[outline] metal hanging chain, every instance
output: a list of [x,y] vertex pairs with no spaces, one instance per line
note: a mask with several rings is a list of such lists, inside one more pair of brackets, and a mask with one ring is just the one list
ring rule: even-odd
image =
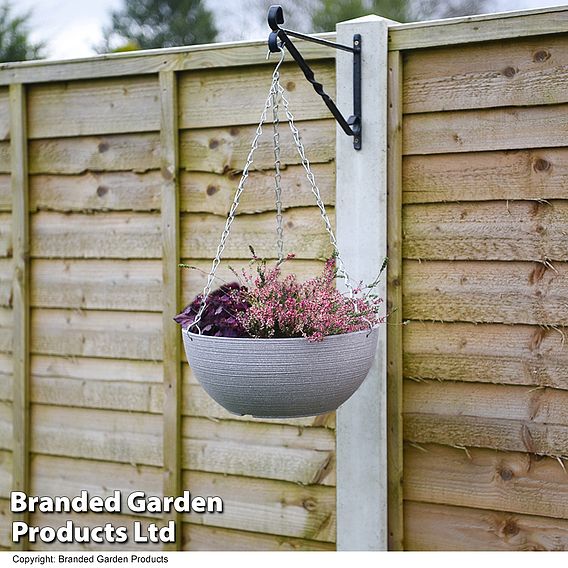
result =
[[278,93],[279,77],[279,69],[284,60],[285,53],[282,50],[280,58],[276,66],[272,76],[272,82],[267,100],[261,115],[241,177],[236,191],[234,197],[216,253],[203,291],[201,303],[194,322],[187,328],[187,332],[195,326],[201,335],[201,330],[198,325],[202,318],[215,276],[216,271],[219,265],[239,203],[241,195],[244,189],[249,173],[249,169],[253,162],[253,157],[255,152],[258,147],[258,141],[262,133],[262,126],[266,122],[268,109],[274,104],[274,100]]
[[318,187],[308,159],[306,156],[304,146],[301,140],[300,133],[295,125],[294,118],[289,109],[289,103],[284,94],[284,90],[278,81],[277,87],[282,100],[286,116],[297,150],[299,154],[305,171],[318,207],[335,254],[337,275],[344,280],[350,298],[354,298],[354,289],[340,254],[336,238]]
[[277,233],[277,242],[278,260],[282,262],[284,255],[283,251],[284,247],[283,228],[282,205],[281,196],[282,192],[281,185],[281,163],[280,159],[279,112],[279,106],[278,102],[280,82],[279,81],[280,77],[278,68],[276,69],[273,76],[276,76],[276,91],[273,95],[272,112],[273,110],[273,133],[274,163],[275,171],[274,182],[276,209]]
[[308,180],[334,251],[336,262],[337,276],[344,280],[350,298],[354,299],[354,290],[340,254],[336,238],[334,232],[308,159],[298,130],[295,124],[295,120],[289,108],[289,103],[284,94],[284,90],[280,83],[279,70],[284,60],[285,52],[281,46],[280,58],[273,72],[271,87],[254,136],[251,146],[225,225],[203,292],[200,306],[194,322],[187,328],[187,332],[195,326],[201,335],[199,326],[213,283],[239,203],[241,195],[245,186],[262,131],[262,127],[267,118],[268,109],[272,107],[273,115],[273,131],[275,178],[275,193],[277,213],[277,236],[278,256],[279,260],[283,259],[283,237],[281,191],[281,173],[278,98],[282,100],[285,113],[293,138]]

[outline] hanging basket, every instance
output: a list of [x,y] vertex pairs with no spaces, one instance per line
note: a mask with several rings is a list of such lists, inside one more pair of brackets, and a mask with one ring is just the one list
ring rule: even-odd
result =
[[199,310],[192,324],[183,331],[183,340],[188,361],[197,379],[209,395],[231,413],[266,418],[287,418],[317,415],[335,410],[355,393],[369,372],[377,349],[378,329],[371,327],[362,331],[324,337],[322,341],[310,341],[304,337],[276,339],[238,338],[203,335],[199,326],[247,178],[268,111],[272,106],[273,124],[277,243],[279,261],[284,258],[283,247],[279,128],[278,107],[281,100],[289,127],[335,254],[337,276],[343,279],[352,299],[354,291],[339,252],[336,239],[328,216],[287,101],[279,81],[279,70],[284,58],[284,50],[272,76],[272,85],[241,176],[203,293]]
[[378,328],[368,330],[325,337],[323,341],[311,342],[304,338],[274,339],[235,338],[206,336],[183,331],[183,337],[186,354],[190,365],[196,377],[207,393],[217,402],[231,413],[266,418],[285,418],[311,416],[333,411],[350,398],[363,382],[372,365],[378,341]]

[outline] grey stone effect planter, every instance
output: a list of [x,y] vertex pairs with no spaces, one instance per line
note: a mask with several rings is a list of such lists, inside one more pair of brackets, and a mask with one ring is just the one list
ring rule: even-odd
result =
[[186,354],[190,365],[197,379],[209,395],[231,413],[266,418],[287,418],[318,415],[334,410],[350,398],[366,378],[375,356],[378,338],[378,329],[325,337],[322,342],[310,342],[304,338],[276,339],[233,338],[204,336],[182,331]]

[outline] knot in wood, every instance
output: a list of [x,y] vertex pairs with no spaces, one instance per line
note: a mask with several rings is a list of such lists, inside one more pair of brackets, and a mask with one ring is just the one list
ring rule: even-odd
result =
[[502,74],[506,77],[511,78],[515,76],[518,70],[511,66],[507,66],[509,67],[504,68],[502,72]]
[[547,171],[551,169],[552,165],[548,160],[542,158],[538,158],[534,161],[533,168],[536,172],[542,172]]
[[543,49],[535,52],[533,56],[533,61],[536,62],[543,62],[547,60],[551,57],[551,55],[549,51],[545,49]]
[[514,475],[511,469],[507,468],[503,468],[499,470],[499,474],[503,481],[508,481],[512,479]]

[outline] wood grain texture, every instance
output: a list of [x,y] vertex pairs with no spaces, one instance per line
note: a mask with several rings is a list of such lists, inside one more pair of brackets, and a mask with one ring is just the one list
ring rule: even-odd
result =
[[0,353],[0,401],[12,401],[13,389],[12,391],[13,371],[13,359],[11,355],[12,354]]
[[424,156],[406,156],[403,161],[403,203],[423,203],[453,201],[508,200],[541,200],[568,199],[568,148],[540,148],[532,150],[482,152],[443,154]]
[[563,519],[553,519],[545,517],[498,511],[407,501],[405,505],[406,519],[405,541],[408,550],[463,551],[568,551],[568,522]]
[[405,383],[404,414],[404,435],[407,440],[418,443],[436,443],[457,446],[490,448],[504,450],[526,452],[542,455],[565,455],[568,438],[568,392],[564,390],[518,386],[431,381],[417,382],[409,380]]
[[459,260],[489,260],[568,261],[568,248],[565,243],[568,229],[568,201],[555,201],[547,203],[494,201],[478,203],[411,205],[405,206],[403,212],[403,257],[415,259]]
[[304,485],[317,484],[335,486],[335,452],[308,449],[246,444],[235,442],[187,438],[182,441],[182,462],[185,469],[224,474],[294,482]]
[[463,46],[458,49],[454,47],[414,51],[407,54],[404,67],[404,113],[413,113],[515,106],[546,105],[568,102],[568,47],[564,35],[517,38],[512,40]]
[[46,355],[77,356],[134,359],[141,360],[161,360],[162,356],[161,314],[140,312],[75,311],[54,309],[47,310],[35,309],[32,313],[32,353]]
[[568,263],[556,263],[552,268],[542,263],[485,261],[470,262],[466,261],[405,261],[404,268],[403,292],[404,296],[404,318],[420,320],[537,324],[555,326],[568,326]]
[[527,514],[566,519],[568,477],[556,459],[544,458],[524,453],[499,452],[482,449],[468,449],[467,453],[462,449],[428,445],[421,450],[410,446],[405,449],[405,497],[410,500]]
[[119,78],[40,84],[29,87],[29,101],[30,139],[109,134],[114,133],[145,132],[159,130],[160,107],[159,102],[159,85],[154,75],[129,78]]
[[183,514],[184,521],[194,524],[236,529],[244,529],[248,531],[328,542],[335,541],[335,493],[333,488],[320,486],[303,486],[296,483],[285,483],[266,479],[256,480],[252,484],[251,479],[228,475],[206,474],[189,470],[184,477],[184,487],[190,488],[194,495],[220,495],[224,502],[224,511],[222,515],[198,516],[194,514]]
[[[127,212],[100,213],[91,215],[39,212],[32,216],[32,232],[31,255],[36,258],[121,258],[160,259],[162,254],[160,214]],[[293,251],[299,259],[328,258],[331,253],[331,248],[317,207],[293,209],[284,213],[284,225],[287,250]],[[225,252],[226,258],[250,258],[249,245],[253,245],[259,256],[270,258],[275,256],[274,243],[275,223],[273,214],[266,213],[253,216],[240,217],[236,219]],[[213,258],[226,220],[219,216],[196,214],[185,214],[181,220],[181,253],[183,257],[196,259]],[[333,220],[333,210],[329,215]]]
[[228,529],[184,523],[182,526],[183,550],[194,551],[320,551],[335,551],[335,545],[330,543],[280,536],[272,534],[264,534],[245,531]]
[[0,499],[0,548],[7,550],[12,547],[11,531],[12,525],[11,520],[10,503],[8,499]]
[[[34,307],[117,310],[138,311],[161,311],[160,295],[162,290],[161,262],[157,260],[74,260],[34,259],[31,264],[31,302]],[[0,303],[4,297],[1,270],[2,262],[0,259]]]
[[[81,174],[87,171],[111,172],[124,170],[138,172],[144,172],[159,168],[160,160],[159,133],[140,133],[133,135],[120,134],[104,136],[75,137],[43,140],[32,140],[29,144],[30,174]],[[4,171],[2,164],[2,149],[0,146],[0,169]]]
[[[203,212],[224,215],[229,211],[239,180],[238,172],[228,172],[223,175],[213,173],[184,171],[181,175],[180,188],[181,210],[185,212]],[[275,211],[274,179],[273,170],[258,170],[251,172],[240,200],[237,214]],[[283,208],[312,206],[316,203],[303,167],[298,165],[289,165],[282,169]],[[323,201],[326,206],[335,204],[335,172],[333,163],[314,163],[311,168],[319,187]]]
[[8,353],[12,351],[13,330],[13,314],[11,309],[9,308],[0,307],[0,352]]
[[[295,253],[297,259],[325,259],[331,256],[331,246],[318,207],[291,209],[283,213],[284,242],[285,252]],[[276,225],[273,213],[263,213],[253,216],[239,217],[235,219],[224,253],[225,258],[250,258],[249,246],[253,246],[257,255],[264,258],[274,258],[276,254]],[[216,215],[184,214],[181,221],[181,254],[183,258],[200,259],[213,259],[225,224],[225,219]],[[333,207],[328,214],[333,225],[335,221]]]
[[30,206],[33,211],[41,210],[69,212],[104,211],[108,210],[155,211],[160,209],[161,185],[161,175],[159,171],[154,170],[143,174],[130,171],[112,172],[89,171],[78,175],[67,175],[39,174],[30,177]]
[[0,450],[13,450],[13,421],[12,404],[9,402],[0,402]]
[[12,222],[12,217],[10,213],[0,213],[0,257],[11,257],[13,253],[13,249]]
[[387,276],[387,310],[388,316],[387,341],[387,424],[388,510],[388,550],[402,550],[404,538],[403,509],[403,459],[402,442],[403,438],[402,401],[403,358],[402,321],[403,298],[402,293],[402,194],[403,190],[402,177],[402,105],[403,83],[402,56],[401,52],[390,52],[388,60],[389,71],[388,86],[388,108],[387,127],[388,131],[387,180],[387,255],[388,259]]
[[[258,124],[270,88],[272,71],[271,67],[256,65],[252,67],[229,69],[202,69],[181,74],[179,79],[180,117],[180,128],[194,128],[237,126],[248,124]],[[311,84],[306,81],[304,75],[294,61],[281,66],[281,84],[290,103],[290,108],[296,120],[330,118],[331,114],[320,97],[314,93]],[[334,98],[335,72],[335,60],[314,63],[312,69],[318,81],[323,84],[327,92]],[[288,129],[283,111],[281,111],[281,130]]]
[[[112,211],[159,211],[162,179],[158,169],[143,173],[130,171],[106,172],[90,171],[77,175],[37,174],[30,178],[30,206],[33,211],[41,210],[67,212]],[[184,172],[180,175],[180,206],[182,211],[225,215],[229,209],[238,181],[238,176],[228,173],[224,175],[202,172]],[[262,212],[275,210],[273,175],[271,171],[253,171],[249,178],[237,214]],[[285,167],[283,174],[284,208],[311,206],[316,203],[302,166]],[[333,164],[314,164],[313,170],[326,205],[333,205],[335,200],[334,188],[335,176]],[[3,185],[4,180],[9,180],[8,176],[0,174],[0,211],[11,211],[11,198],[8,191],[5,204]]]
[[390,27],[389,40],[389,50],[403,50],[437,46],[443,46],[548,34],[563,33],[568,29],[568,13],[563,5],[557,7],[470,16],[445,20],[439,20],[406,24],[395,24]]
[[404,329],[404,374],[408,378],[509,384],[513,385],[544,386],[568,390],[568,378],[565,371],[568,364],[568,353],[564,346],[565,331],[558,329],[519,325],[451,323],[447,324],[411,322]]
[[[180,132],[180,154],[181,166],[188,170],[210,172],[219,174],[241,172],[246,160],[257,126],[184,130]],[[306,154],[313,163],[330,162],[335,159],[335,121],[327,119],[308,121],[300,121],[296,125],[302,135],[302,140],[306,150]],[[259,145],[254,155],[254,164],[251,169],[260,170],[272,169],[274,160],[272,136],[268,132],[259,140]],[[301,162],[289,130],[281,130],[281,161],[289,165],[300,164]]]
[[[163,179],[161,195],[162,275],[162,325],[164,396],[163,419],[163,445],[164,449],[163,490],[165,495],[175,496],[181,494],[181,421],[182,381],[180,357],[181,349],[178,325],[172,320],[179,312],[181,285],[179,266],[180,254],[179,166],[178,81],[174,72],[164,71],[159,76],[161,118],[160,118],[161,174]],[[181,538],[177,538],[174,543],[164,543],[164,550],[179,550],[181,546]],[[179,522],[179,513],[174,511],[163,515],[164,520]]]
[[12,301],[12,284],[13,266],[13,262],[11,258],[0,258],[0,306],[9,307]]
[[4,174],[0,174],[0,212],[7,212],[11,211],[12,205],[11,184],[11,180],[9,175]]
[[143,413],[109,411],[41,405],[33,404],[32,409],[32,424],[34,435],[32,439],[32,452],[37,454],[117,462],[135,466],[144,465],[162,467],[162,422],[160,416]]
[[424,113],[405,116],[404,125],[403,151],[405,155],[418,154],[427,154],[554,147],[564,146],[566,142],[565,132],[568,128],[568,104],[516,108],[508,107],[486,110],[452,111],[440,113]]
[[[11,302],[13,310],[13,340],[12,344],[13,366],[13,391],[12,408],[13,430],[13,449],[12,478],[14,491],[30,492],[30,443],[31,435],[30,412],[30,235],[29,208],[28,159],[28,94],[26,88],[20,84],[13,84],[9,89],[12,208],[13,271]],[[28,522],[27,512],[13,514],[12,521]],[[26,550],[26,539],[22,539],[18,544],[14,543],[14,550]]]
[[12,486],[12,471],[13,465],[12,452],[2,450],[0,453],[0,499],[9,499]]

